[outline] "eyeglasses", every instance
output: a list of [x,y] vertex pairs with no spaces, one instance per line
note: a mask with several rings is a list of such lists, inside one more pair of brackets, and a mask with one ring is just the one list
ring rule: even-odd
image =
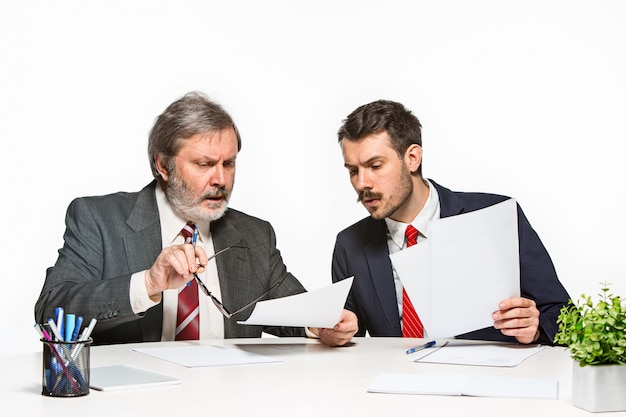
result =
[[[280,279],[262,294],[258,297],[253,300],[242,307],[233,312],[229,312],[224,306],[221,301],[212,294],[198,276],[197,273],[193,273],[195,278],[202,291],[209,297],[216,307],[221,314],[225,317],[229,319],[235,315],[251,306],[269,294],[270,292],[281,284],[284,278]],[[234,248],[246,248],[241,246],[230,246],[222,249],[214,254],[208,258],[207,262],[229,249]]]

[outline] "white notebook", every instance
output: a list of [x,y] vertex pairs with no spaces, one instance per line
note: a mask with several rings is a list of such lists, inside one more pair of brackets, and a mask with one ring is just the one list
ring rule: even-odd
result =
[[180,379],[175,377],[127,365],[116,365],[112,366],[92,368],[90,372],[90,387],[95,390],[104,391],[122,390],[127,389],[179,384],[181,383]]

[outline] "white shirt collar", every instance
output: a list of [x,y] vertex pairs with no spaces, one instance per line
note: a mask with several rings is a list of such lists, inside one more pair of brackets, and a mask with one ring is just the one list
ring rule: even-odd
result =
[[[418,240],[421,239],[426,238],[430,235],[429,230],[431,221],[440,217],[440,205],[437,191],[433,185],[427,179],[426,181],[429,187],[429,195],[423,208],[413,220],[411,223],[419,232]],[[408,224],[396,221],[389,218],[385,218],[390,239],[401,249],[405,247],[405,230]]]
[[[187,222],[188,220],[181,217],[175,212],[171,204],[167,198],[164,192],[159,184],[156,185],[156,200],[159,213],[163,243],[163,247],[170,246],[174,244],[180,243],[180,232]],[[209,224],[206,222],[197,224],[199,231],[199,241],[207,241],[203,236],[203,232],[204,230],[207,234],[209,230]]]

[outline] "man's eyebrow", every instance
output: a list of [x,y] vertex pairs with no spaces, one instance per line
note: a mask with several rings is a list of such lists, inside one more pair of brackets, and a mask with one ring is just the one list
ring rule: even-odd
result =
[[[381,155],[374,155],[365,161],[361,164],[359,165],[363,165],[365,166],[370,165],[377,160],[382,159],[384,159],[385,158]],[[344,167],[348,168],[357,166],[348,163],[344,163]]]
[[[204,154],[200,155],[196,158],[196,159],[200,161],[205,161],[214,162],[214,163],[218,162],[221,158],[216,158],[210,155]],[[237,153],[233,156],[228,158],[224,158],[222,159],[226,162],[231,162],[236,160],[237,158]]]

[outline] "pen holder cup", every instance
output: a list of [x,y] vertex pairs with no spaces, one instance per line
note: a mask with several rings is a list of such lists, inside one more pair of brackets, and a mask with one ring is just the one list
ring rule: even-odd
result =
[[92,342],[91,338],[82,341],[66,342],[41,340],[43,344],[42,381],[42,395],[54,397],[75,397],[89,395],[90,369],[90,346]]

